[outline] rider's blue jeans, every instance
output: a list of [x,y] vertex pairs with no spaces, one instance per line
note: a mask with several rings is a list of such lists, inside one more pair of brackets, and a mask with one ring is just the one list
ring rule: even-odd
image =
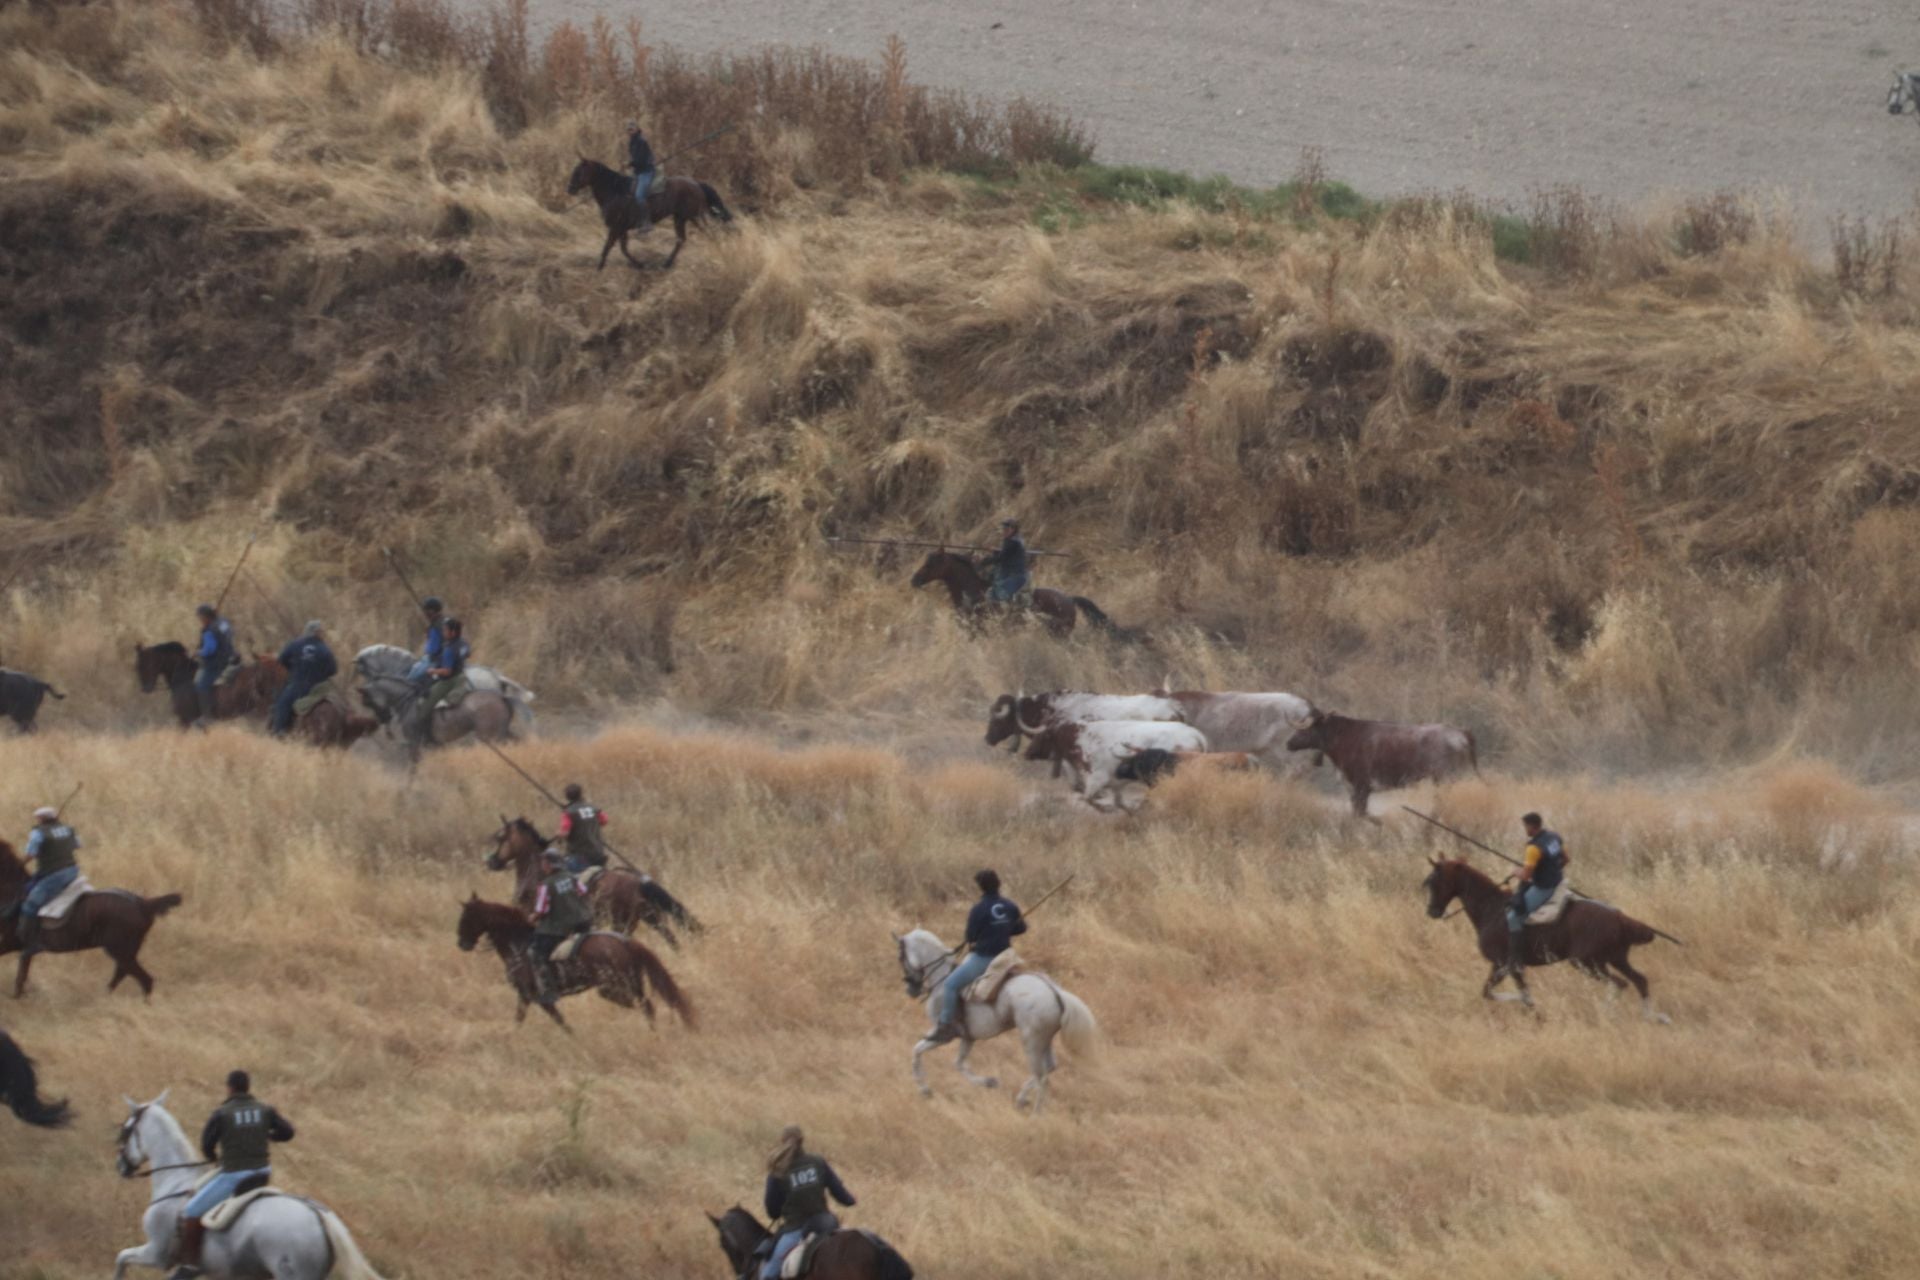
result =
[[957,1022],[958,1001],[964,989],[983,975],[991,963],[992,958],[975,953],[966,957],[947,978],[942,989],[943,997],[941,1023]]
[[1554,892],[1554,888],[1545,888],[1535,885],[1530,885],[1525,889],[1524,900],[1526,907],[1524,914],[1510,906],[1506,912],[1509,932],[1521,933],[1525,926],[1525,919],[1546,902]]
[[188,1202],[182,1212],[182,1216],[197,1219],[203,1217],[234,1194],[236,1188],[243,1182],[270,1175],[270,1168],[256,1170],[222,1171],[209,1180]]

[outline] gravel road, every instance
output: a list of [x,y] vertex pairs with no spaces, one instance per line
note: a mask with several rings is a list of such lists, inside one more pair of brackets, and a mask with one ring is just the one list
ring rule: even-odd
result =
[[[1093,127],[1103,160],[1153,164],[1265,185],[1286,178],[1304,146],[1323,148],[1332,174],[1373,195],[1459,188],[1513,200],[1540,186],[1570,181],[1633,203],[1661,193],[1731,187],[1786,194],[1814,232],[1835,212],[1887,214],[1907,210],[1920,188],[1920,126],[1883,110],[1895,66],[1920,64],[1920,21],[1885,0],[1229,0],[1150,5],[1126,0],[979,0],[965,5],[914,0],[706,0],[638,9],[649,39],[701,51],[765,43],[816,44],[847,54],[877,56],[889,32],[905,39],[915,80],[1002,98],[1023,94],[1063,104]],[[533,0],[538,22],[589,21],[599,11],[622,23],[635,7],[592,0]]]

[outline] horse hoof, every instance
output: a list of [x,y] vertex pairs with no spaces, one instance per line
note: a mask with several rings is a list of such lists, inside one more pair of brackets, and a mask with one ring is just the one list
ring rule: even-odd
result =
[[995,1089],[999,1087],[999,1080],[995,1077],[988,1077],[983,1082],[983,1087],[989,1089]]

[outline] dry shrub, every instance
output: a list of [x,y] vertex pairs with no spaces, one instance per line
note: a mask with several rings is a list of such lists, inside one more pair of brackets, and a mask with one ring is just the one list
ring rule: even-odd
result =
[[1738,192],[1720,191],[1710,195],[1690,197],[1683,203],[1676,220],[1674,239],[1679,253],[1684,256],[1712,255],[1729,247],[1748,244],[1760,229],[1759,221],[1749,201]]
[[1901,222],[1892,219],[1875,222],[1865,218],[1839,215],[1830,222],[1830,241],[1835,281],[1843,293],[1858,297],[1891,297],[1898,291],[1903,235]]
[[1019,778],[1000,766],[983,763],[954,763],[941,766],[915,778],[915,787],[925,798],[932,810],[955,821],[986,824],[1009,820],[1015,816],[1025,801],[1027,790]]
[[1609,237],[1617,232],[1620,218],[1610,206],[1579,187],[1564,184],[1535,190],[1531,195],[1527,224],[1531,261],[1557,276],[1582,278],[1593,275]]

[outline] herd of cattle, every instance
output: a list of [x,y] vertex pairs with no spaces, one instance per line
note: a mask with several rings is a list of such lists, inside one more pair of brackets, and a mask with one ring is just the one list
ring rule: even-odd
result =
[[1366,816],[1371,793],[1478,771],[1474,739],[1470,731],[1439,724],[1416,725],[1355,719],[1322,711],[1292,693],[1161,691],[1152,694],[1114,695],[1072,691],[1002,694],[991,707],[985,741],[991,747],[1012,739],[1012,752],[1026,744],[1025,759],[1053,762],[1053,777],[1070,770],[1075,790],[1095,809],[1125,808],[1120,791],[1129,782],[1150,786],[1183,766],[1281,768],[1288,753],[1309,751],[1332,761],[1348,785],[1355,814]]

